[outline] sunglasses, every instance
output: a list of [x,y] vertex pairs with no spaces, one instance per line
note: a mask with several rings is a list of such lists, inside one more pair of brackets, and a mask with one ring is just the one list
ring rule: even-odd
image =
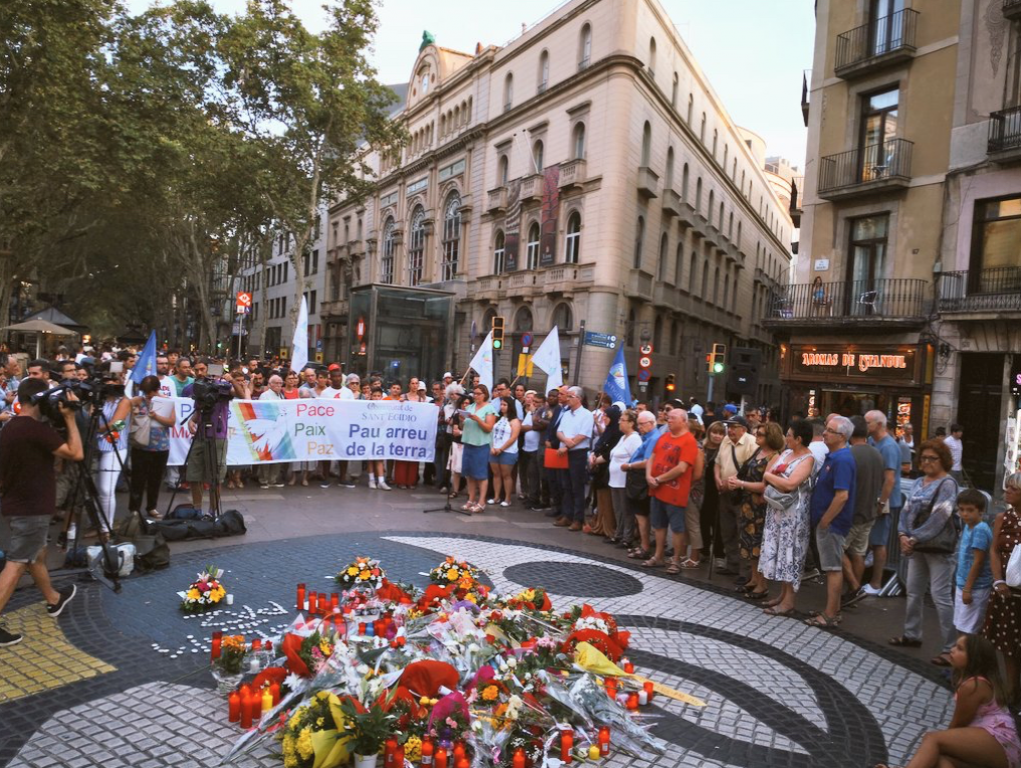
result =
[[922,462],[937,461],[939,460],[939,457],[931,455],[922,455],[919,460]]

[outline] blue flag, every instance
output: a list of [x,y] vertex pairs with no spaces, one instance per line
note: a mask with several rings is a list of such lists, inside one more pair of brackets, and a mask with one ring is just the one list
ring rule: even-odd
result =
[[603,391],[610,396],[613,402],[621,401],[629,408],[632,402],[624,354],[624,347],[622,343],[618,346],[616,355],[603,386]]
[[139,385],[145,376],[157,375],[156,367],[157,345],[155,330],[152,330],[149,338],[140,354],[130,375],[129,379]]

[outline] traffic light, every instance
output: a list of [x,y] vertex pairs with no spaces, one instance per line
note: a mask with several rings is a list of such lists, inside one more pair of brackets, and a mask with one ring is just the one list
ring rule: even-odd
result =
[[675,392],[676,388],[676,375],[671,373],[666,376],[665,383],[665,389],[667,393],[671,393]]
[[719,374],[724,372],[726,365],[726,345],[717,343],[714,343],[710,364],[710,373],[715,374]]
[[492,320],[492,331],[493,337],[492,344],[494,350],[501,350],[503,346],[504,340],[505,318],[501,316],[494,316]]

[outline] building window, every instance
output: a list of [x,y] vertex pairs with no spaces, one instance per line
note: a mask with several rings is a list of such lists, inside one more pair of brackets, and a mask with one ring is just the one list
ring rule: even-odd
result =
[[689,98],[687,110],[686,122],[689,126],[692,124],[694,103],[693,105],[693,94],[689,94]]
[[713,305],[718,304],[720,284],[720,269],[718,265],[715,268],[714,276],[713,291]]
[[578,122],[573,129],[573,159],[584,159],[585,155],[585,134],[586,130],[584,122]]
[[637,222],[635,244],[633,259],[633,268],[640,269],[642,265],[642,255],[645,230],[645,222],[644,217],[639,216]]
[[876,56],[881,55],[903,44],[905,31],[904,27],[905,23],[903,11],[905,7],[905,0],[872,0],[870,31],[869,39],[871,43],[872,54]]
[[568,220],[565,242],[565,262],[569,264],[575,264],[579,263],[580,251],[580,240],[581,218],[579,212],[573,212]]
[[1021,24],[1011,23],[1009,34],[1006,74],[1004,85],[1004,95],[1003,104],[1004,108],[1011,108],[1021,106]]
[[409,250],[408,251],[409,261],[408,266],[409,280],[408,284],[413,287],[421,284],[423,273],[425,229],[424,224],[424,209],[419,205],[412,216],[411,221]]
[[506,267],[505,260],[505,236],[502,230],[498,230],[495,238],[494,257],[494,265],[493,269],[496,276],[504,273]]
[[[860,296],[875,289],[876,281],[884,277],[887,240],[888,218],[886,214],[853,219],[851,225],[851,241],[850,280],[854,283],[851,293]],[[771,263],[769,272],[773,273]]]
[[703,258],[702,270],[701,291],[700,296],[703,301],[708,301],[708,289],[709,267],[709,262],[708,258]]
[[591,60],[592,38],[592,29],[590,24],[586,23],[581,30],[579,42],[579,69],[583,69],[589,66]]
[[461,197],[454,191],[448,198],[445,208],[443,239],[442,281],[454,280],[458,272],[459,250],[461,227]]
[[971,287],[974,292],[989,293],[1021,292],[1021,196],[1003,199],[977,201],[975,210],[972,261]]
[[713,133],[712,150],[712,156],[715,160],[717,155],[718,137],[718,130],[714,129]]
[[699,135],[699,139],[701,143],[705,144],[705,137],[706,125],[707,121],[705,112],[703,112],[701,118],[701,122]]
[[863,104],[860,144],[862,181],[868,181],[888,175],[896,159],[897,144],[892,142],[897,133],[899,89],[894,88],[866,96]]
[[650,122],[646,121],[643,127],[643,134],[641,156],[641,165],[649,168],[651,156],[652,130]]
[[532,155],[534,170],[535,173],[542,173],[544,168],[544,143],[540,140],[536,140],[533,145]]
[[661,238],[657,269],[657,279],[662,282],[666,281],[667,271],[667,262],[669,243],[668,235],[664,232]]
[[573,314],[570,307],[567,303],[560,303],[555,309],[552,315],[552,324],[558,328],[558,334],[571,331],[573,326]]
[[395,220],[391,217],[387,221],[384,227],[384,231],[380,267],[380,282],[384,284],[392,284],[394,280],[395,233]]
[[505,154],[500,156],[499,163],[499,186],[507,186],[509,175],[509,161],[507,155]]
[[655,38],[650,38],[649,49],[649,70],[650,74],[654,79],[656,65],[657,47]]
[[675,255],[675,270],[673,284],[679,287],[682,285],[683,257],[683,249],[684,245],[683,242],[678,242]]
[[689,192],[689,166],[686,162],[683,167],[682,176],[682,187],[681,194],[682,200],[687,201]]
[[539,260],[540,236],[540,228],[538,224],[533,222],[529,229],[528,233],[526,257],[526,269],[530,270],[534,270],[538,268]]
[[710,190],[708,198],[707,215],[708,226],[713,227],[714,215],[714,190]]
[[540,56],[538,75],[538,86],[537,91],[541,94],[547,89],[549,77],[549,52],[544,50]]
[[677,108],[677,100],[679,88],[679,78],[677,72],[674,72],[673,75],[671,95],[671,107],[676,110]]
[[668,189],[672,189],[674,178],[674,169],[675,157],[673,148],[672,146],[668,148],[667,159],[667,163],[665,171],[665,179],[664,190]]
[[509,111],[513,105],[513,73],[508,73],[505,78],[504,87],[504,111]]
[[696,214],[701,214],[702,192],[702,180],[699,176],[696,183],[695,208]]

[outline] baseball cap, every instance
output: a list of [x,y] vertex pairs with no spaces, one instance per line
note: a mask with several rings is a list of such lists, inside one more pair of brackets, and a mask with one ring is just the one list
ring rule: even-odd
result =
[[337,363],[333,363],[328,366],[328,371],[342,370],[341,369],[341,365]]
[[666,400],[666,404],[670,405],[673,408],[679,408],[683,409],[685,406],[683,402],[679,399],[674,399]]
[[733,404],[726,404],[723,409],[726,413],[734,414],[738,412],[738,407]]
[[442,377],[442,378],[446,379],[447,378],[453,378],[453,374],[450,372],[445,372]]
[[426,384],[422,381],[420,381],[418,385],[418,391],[428,390]]
[[729,426],[739,426],[749,430],[749,422],[742,416],[738,415],[726,420],[725,424]]

